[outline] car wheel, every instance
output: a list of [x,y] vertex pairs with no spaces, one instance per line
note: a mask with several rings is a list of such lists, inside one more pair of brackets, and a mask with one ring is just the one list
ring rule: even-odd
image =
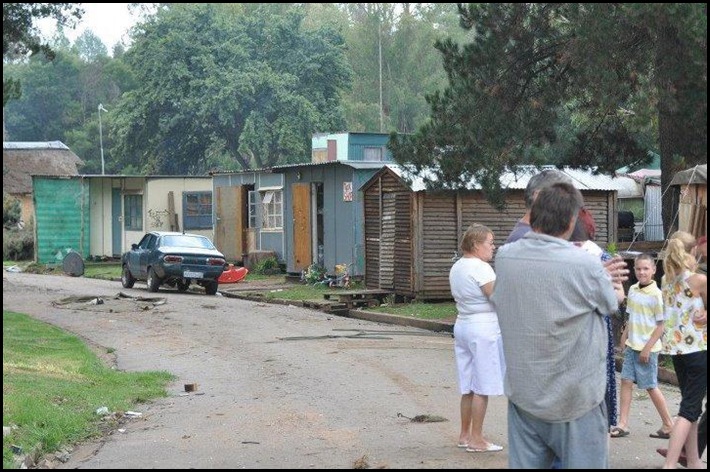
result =
[[216,281],[211,281],[204,284],[206,294],[210,295],[214,295],[217,293],[218,287],[218,282]]
[[135,285],[136,280],[132,275],[129,270],[127,265],[124,265],[123,268],[121,278],[122,286],[125,288],[131,288]]
[[179,292],[185,292],[189,289],[190,283],[189,281],[185,281],[185,282],[182,281],[178,281],[176,285]]
[[161,283],[160,280],[155,272],[155,270],[151,267],[148,272],[148,276],[146,282],[148,291],[153,292],[157,292]]

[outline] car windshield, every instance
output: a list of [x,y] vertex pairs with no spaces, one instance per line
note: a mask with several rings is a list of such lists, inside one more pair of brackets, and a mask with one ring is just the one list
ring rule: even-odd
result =
[[161,246],[180,247],[211,249],[215,249],[213,245],[208,238],[196,236],[184,235],[169,235],[162,238]]

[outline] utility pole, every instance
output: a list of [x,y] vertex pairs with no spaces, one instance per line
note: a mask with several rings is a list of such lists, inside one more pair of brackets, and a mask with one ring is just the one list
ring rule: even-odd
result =
[[98,106],[99,127],[100,133],[100,144],[101,166],[101,174],[105,176],[105,167],[104,154],[102,134],[102,130],[101,111],[107,112],[107,111],[100,102]]
[[383,92],[382,69],[382,21],[380,16],[378,27],[378,37],[379,59],[379,97],[380,119],[380,132],[382,133],[384,129],[384,123],[383,100]]

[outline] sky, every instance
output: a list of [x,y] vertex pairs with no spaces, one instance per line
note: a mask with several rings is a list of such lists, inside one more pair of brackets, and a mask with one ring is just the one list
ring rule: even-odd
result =
[[[103,3],[82,3],[85,13],[74,29],[65,28],[65,34],[72,43],[77,37],[88,28],[101,39],[106,46],[110,55],[114,45],[124,39],[128,40],[127,31],[137,20],[137,16],[131,15],[128,9],[128,3],[117,3],[113,4]],[[42,19],[37,24],[44,38],[51,38],[56,30],[56,22],[51,19]]]

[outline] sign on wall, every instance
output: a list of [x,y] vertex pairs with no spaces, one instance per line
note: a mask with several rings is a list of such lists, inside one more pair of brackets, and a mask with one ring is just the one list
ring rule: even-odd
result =
[[352,182],[343,182],[343,200],[347,202],[352,202],[353,200],[353,187]]

